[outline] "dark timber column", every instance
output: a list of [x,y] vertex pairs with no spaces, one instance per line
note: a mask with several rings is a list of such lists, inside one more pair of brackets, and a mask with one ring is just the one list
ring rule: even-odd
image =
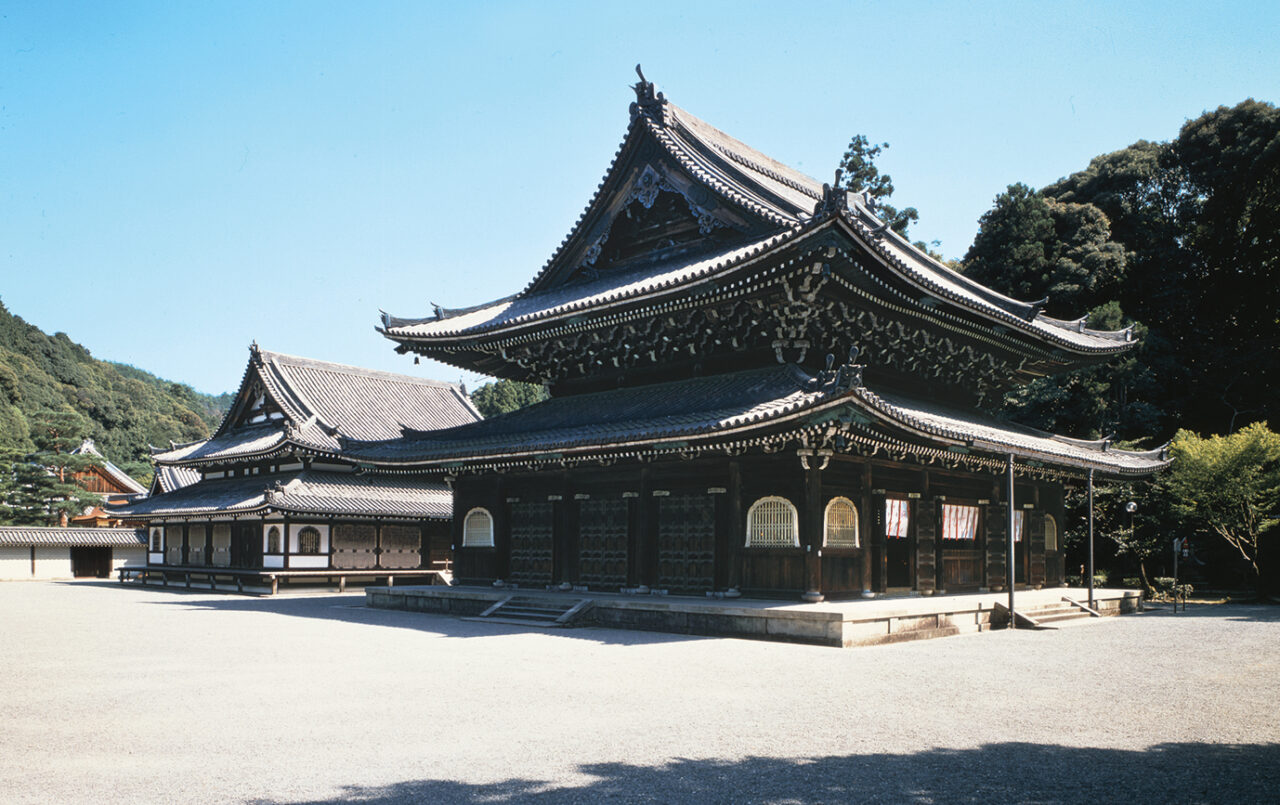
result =
[[821,473],[816,463],[818,459],[811,455],[807,460],[813,462],[813,466],[806,465],[806,503],[803,523],[805,527],[803,536],[805,544],[805,591],[802,597],[805,602],[818,602],[824,599],[821,589],[821,550],[823,542],[823,519]]
[[639,586],[642,592],[647,592],[648,588],[655,583],[655,565],[653,558],[656,548],[654,507],[652,497],[651,469],[646,467],[641,470],[639,496],[637,500],[637,529],[636,554]]
[[860,520],[859,524],[860,544],[862,552],[862,577],[861,582],[863,599],[874,597],[873,561],[874,521],[871,493],[871,469],[869,463],[864,463],[862,469],[862,484],[860,502]]
[[741,582],[741,554],[745,541],[745,533],[742,520],[743,515],[741,479],[741,466],[738,460],[729,461],[728,469],[729,473],[727,500],[728,515],[726,519],[728,534],[728,549],[727,553],[728,569],[728,593],[736,595]]
[[[495,520],[494,525],[495,560],[494,575],[496,579],[507,580],[509,574],[510,552],[511,547],[510,538],[511,505],[512,499],[506,497],[506,485],[503,475],[498,475],[494,499],[493,515]],[[465,513],[460,513],[455,511],[455,519],[460,515],[465,517]]]

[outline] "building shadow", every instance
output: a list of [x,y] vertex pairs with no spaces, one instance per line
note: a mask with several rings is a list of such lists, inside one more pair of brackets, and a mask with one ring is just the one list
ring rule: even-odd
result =
[[[457,615],[367,608],[363,592],[342,594],[280,595],[268,597],[252,597],[185,588],[148,588],[157,595],[146,604],[225,612],[273,614],[286,617],[309,618],[379,627],[406,629],[453,638],[482,638],[527,633],[541,633],[561,638],[586,641],[600,644],[633,646],[719,639],[714,637],[656,632],[622,630],[596,626],[569,628],[541,628],[503,623],[468,621]],[[102,583],[118,587],[118,583]]]
[[1041,805],[1080,803],[1273,803],[1280,788],[1280,744],[1221,745],[1204,743],[1164,743],[1142,750],[1107,749],[1023,743],[999,743],[966,750],[933,749],[909,754],[884,753],[787,759],[752,757],[737,761],[677,759],[663,765],[595,764],[579,766],[578,771],[593,778],[585,784],[561,786],[537,779],[511,779],[489,784],[470,784],[442,778],[407,781],[381,787],[349,786],[332,799],[305,800],[313,805],[356,801],[373,805],[406,803],[592,803],[602,801],[684,803],[935,803],[1034,803]]

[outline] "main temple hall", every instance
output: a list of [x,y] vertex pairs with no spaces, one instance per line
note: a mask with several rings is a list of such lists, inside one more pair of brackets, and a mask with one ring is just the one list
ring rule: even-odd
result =
[[409,319],[384,314],[380,330],[397,348],[473,372],[545,385],[551,399],[507,415],[450,428],[346,445],[346,455],[374,473],[440,478],[452,487],[454,571],[457,582],[596,590],[763,596],[816,600],[908,590],[928,594],[1062,584],[1065,576],[1062,542],[1065,486],[1098,478],[1139,479],[1167,465],[1163,451],[1136,452],[1030,429],[987,414],[1005,391],[1035,379],[1099,364],[1136,346],[1131,330],[1101,331],[1044,315],[1041,304],[1011,299],[975,282],[922,252],[878,217],[874,199],[816,181],[745,145],[672,103],[641,75],[626,134],[596,193],[559,247],[520,291],[488,303]]

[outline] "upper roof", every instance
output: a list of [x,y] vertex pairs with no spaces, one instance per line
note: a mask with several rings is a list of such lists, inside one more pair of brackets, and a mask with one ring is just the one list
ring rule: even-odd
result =
[[154,495],[166,493],[188,486],[200,480],[201,476],[199,470],[186,466],[160,465],[155,467],[155,473],[150,494]]
[[[433,317],[404,318],[383,314],[382,333],[404,345],[438,343],[490,334],[495,337],[538,320],[553,321],[680,286],[717,281],[722,274],[836,217],[844,221],[846,235],[862,249],[878,258],[894,276],[967,312],[1070,352],[1085,354],[1111,353],[1132,347],[1131,331],[1100,331],[1083,328],[1083,321],[1066,322],[1042,315],[1039,303],[1023,302],[998,293],[938,262],[890,229],[877,217],[873,200],[834,189],[738,141],[669,101],[641,76],[627,134],[594,197],[557,250],[521,293],[485,304],[457,310],[437,308]],[[629,202],[658,187],[682,194],[693,215],[705,217],[709,232],[720,226],[734,228],[740,235],[727,243],[708,240],[701,250],[601,274],[599,279],[584,281],[572,271],[594,260],[592,249],[608,239],[613,220]]]
[[792,363],[771,367],[643,386],[554,398],[504,415],[457,428],[382,442],[348,446],[348,456],[383,467],[494,465],[572,457],[603,458],[654,452],[682,452],[764,445],[772,440],[779,446],[796,439],[799,431],[820,427],[879,445],[951,458],[979,454],[987,460],[1013,454],[1021,461],[1077,473],[1091,469],[1107,475],[1146,475],[1168,465],[1162,450],[1140,452],[1112,449],[1108,443],[1067,439],[972,411],[943,407],[929,401],[874,391],[862,384],[855,367],[813,376]]
[[92,438],[85,438],[80,446],[72,450],[71,454],[86,455],[91,455],[100,459],[99,469],[107,476],[127,492],[135,494],[145,494],[147,489],[121,469],[105,458],[97,448]]
[[102,547],[133,547],[146,545],[146,530],[127,528],[98,528],[3,526],[0,530],[0,546]]
[[451,494],[445,484],[416,477],[399,476],[393,477],[325,471],[300,471],[280,474],[204,480],[168,493],[147,498],[121,510],[123,514],[132,518],[153,519],[186,516],[259,513],[266,511],[301,514],[336,515],[414,519],[449,519],[452,509]]
[[481,418],[465,393],[453,384],[282,354],[259,349],[255,343],[250,348],[250,360],[235,401],[211,439],[174,446],[153,456],[157,463],[211,463],[222,460],[270,453],[288,445],[321,452],[339,453],[343,441],[392,439],[407,431],[421,431],[458,426]]

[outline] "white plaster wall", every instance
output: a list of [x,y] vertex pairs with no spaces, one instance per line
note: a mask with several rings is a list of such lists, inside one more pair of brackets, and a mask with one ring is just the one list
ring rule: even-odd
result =
[[142,546],[136,548],[130,547],[113,547],[112,552],[112,576],[115,576],[117,570],[122,567],[133,567],[145,565],[147,552]]
[[0,580],[23,580],[32,579],[30,546],[0,547]]
[[263,555],[263,568],[284,568],[284,557],[279,555]]
[[164,558],[164,554],[161,552],[153,552],[148,554],[148,560],[150,564],[155,565],[163,564]]
[[66,547],[38,547],[36,549],[35,578],[46,579],[72,578],[72,572],[70,554],[70,549]]

